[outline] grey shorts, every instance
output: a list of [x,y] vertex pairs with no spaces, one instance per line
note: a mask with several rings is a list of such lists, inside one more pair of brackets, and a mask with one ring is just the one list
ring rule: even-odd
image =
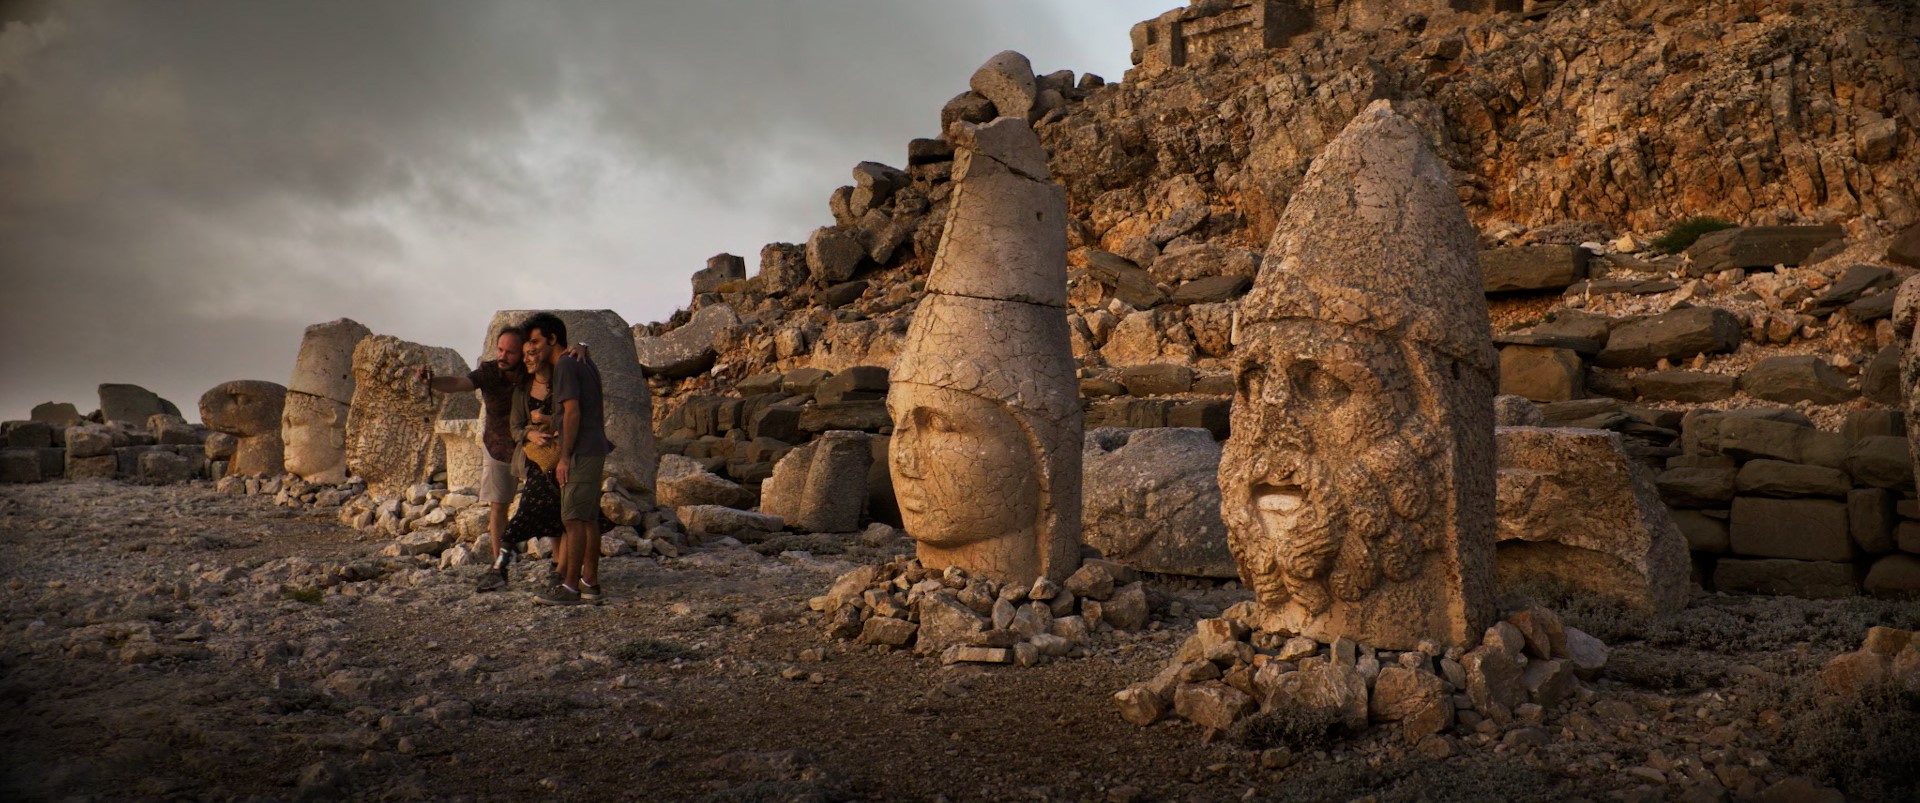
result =
[[479,502],[491,504],[508,504],[512,502],[516,492],[517,482],[510,463],[493,459],[490,454],[483,454],[483,466],[478,489]]
[[563,521],[576,521],[597,522],[600,514],[600,501],[604,471],[604,456],[575,455],[570,462],[570,476],[561,489],[561,517]]

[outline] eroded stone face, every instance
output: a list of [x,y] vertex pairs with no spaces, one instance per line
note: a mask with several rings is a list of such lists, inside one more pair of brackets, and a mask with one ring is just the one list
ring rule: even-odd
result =
[[[356,386],[346,425],[346,466],[349,473],[365,479],[369,493],[382,497],[399,496],[411,485],[425,481],[444,466],[444,454],[433,431],[445,405],[417,376],[418,367],[429,367],[437,375],[465,374],[465,363],[453,349],[429,347],[378,334],[361,340],[355,348],[353,363]],[[453,417],[470,418],[478,412],[476,403],[473,412]]]
[[239,443],[228,465],[227,476],[276,476],[283,471],[284,449],[280,426],[288,389],[276,383],[256,380],[235,380],[218,385],[204,393],[198,404],[202,421],[211,430],[234,435]]
[[958,163],[954,200],[928,282],[928,294],[917,309],[900,358],[892,370],[888,407],[896,429],[889,450],[890,474],[906,528],[918,542],[921,562],[936,568],[954,566],[1019,584],[1044,576],[1063,581],[1077,566],[1079,551],[1082,418],[1065,304],[1065,202],[1063,190],[1047,178],[1044,149],[1024,119],[1002,118],[984,126],[957,125]]
[[309,482],[335,484],[345,481],[345,424],[356,386],[352,366],[355,346],[371,333],[365,326],[350,319],[343,318],[306,327],[288,386],[287,400],[280,426],[285,448],[285,470]]
[[289,391],[282,420],[285,470],[313,483],[338,484],[346,481],[345,454],[345,430],[349,404],[299,392]]
[[1221,467],[1222,513],[1241,576],[1255,592],[1264,626],[1329,641],[1342,636],[1387,649],[1411,649],[1422,639],[1469,646],[1492,619],[1493,486],[1493,352],[1479,280],[1475,236],[1454,196],[1449,177],[1413,126],[1379,101],[1356,119],[1313,165],[1283,219],[1235,332],[1236,395]]

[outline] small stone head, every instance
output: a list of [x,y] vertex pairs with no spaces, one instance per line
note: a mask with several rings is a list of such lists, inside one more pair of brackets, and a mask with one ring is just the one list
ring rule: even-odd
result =
[[1043,491],[1039,464],[1044,457],[1025,426],[1005,406],[978,396],[937,387],[901,383],[889,395],[889,408],[896,427],[888,450],[894,490],[908,529],[918,541],[943,549],[960,549],[1018,533],[1032,535],[1041,526],[1036,517]]
[[276,383],[256,380],[235,380],[218,385],[203,394],[199,402],[200,415],[204,424],[210,429],[235,435],[243,438],[279,433],[287,392],[285,387]]

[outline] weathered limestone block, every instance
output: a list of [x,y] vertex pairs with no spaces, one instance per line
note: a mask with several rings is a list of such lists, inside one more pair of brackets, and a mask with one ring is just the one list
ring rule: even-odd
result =
[[[657,460],[652,417],[652,399],[643,362],[637,354],[637,339],[632,336],[632,327],[613,310],[544,310],[560,317],[568,330],[569,345],[586,343],[592,360],[601,376],[605,433],[615,449],[605,459],[605,474],[647,503],[653,501]],[[488,344],[492,343],[507,325],[517,325],[539,310],[505,310],[496,312],[488,328]],[[730,315],[732,309],[719,305],[703,309],[723,309]]]
[[709,258],[704,269],[695,272],[691,278],[692,288],[695,295],[719,291],[722,286],[734,282],[744,280],[746,276],[744,258],[735,255],[722,253]]
[[[630,339],[640,367],[649,375],[676,379],[701,374],[713,365],[719,347],[740,323],[739,315],[727,304],[714,304],[697,310],[685,324],[663,335],[650,337],[641,330],[633,330]],[[568,320],[570,334],[574,324]],[[590,347],[598,345],[589,340]],[[595,361],[601,362],[596,354]]]
[[1564,245],[1532,245],[1481,251],[1480,258],[1483,274],[1483,288],[1485,292],[1535,291],[1563,289],[1587,277],[1588,252],[1576,246]]
[[1025,120],[1003,117],[985,126],[957,125],[955,185],[944,234],[929,275],[927,293],[909,327],[906,344],[893,371],[887,405],[896,429],[889,449],[892,482],[908,532],[917,540],[920,560],[932,568],[958,567],[1006,582],[1027,583],[1040,576],[1062,581],[1079,565],[1082,415],[1066,310],[1066,206],[1064,189],[1049,180],[1044,148]]
[[49,401],[39,404],[32,408],[29,419],[38,422],[43,422],[56,427],[67,427],[78,423],[83,419],[73,404],[64,402],[58,403]]
[[[670,454],[661,456],[657,477],[657,501],[661,506],[675,508],[686,506],[717,505],[738,509],[747,509],[753,505],[754,497],[751,491],[733,482],[706,470],[700,461],[693,458]],[[763,512],[772,513],[777,512],[763,507]]]
[[1218,477],[1222,449],[1207,430],[1194,428],[1087,431],[1084,448],[1083,535],[1086,543],[1099,549],[1104,557],[1145,571],[1193,576],[1232,578],[1237,572],[1221,516]]
[[1019,117],[1031,121],[1038,90],[1029,58],[1011,49],[995,55],[976,70],[969,80],[970,89],[992,103],[999,117]]
[[137,426],[143,425],[153,415],[159,414],[180,415],[181,411],[173,403],[142,387],[130,384],[103,383],[98,386],[101,416],[103,420],[124,422]]
[[1495,514],[1493,411],[1495,360],[1479,268],[1477,237],[1454,193],[1452,180],[1419,131],[1385,101],[1376,101],[1358,116],[1314,161],[1283,215],[1253,291],[1243,302],[1235,342],[1236,391],[1220,477],[1223,516],[1243,581],[1255,591],[1261,629],[1290,631],[1326,642],[1345,637],[1386,649],[1413,649],[1422,639],[1470,647],[1493,619]]
[[210,429],[237,437],[237,448],[228,465],[226,476],[272,477],[284,472],[284,445],[280,428],[288,389],[277,383],[255,380],[235,380],[216,386],[205,393],[198,402],[201,421]]
[[775,465],[772,477],[762,485],[761,512],[781,517],[798,529],[809,532],[843,533],[857,531],[869,497],[867,477],[874,458],[870,435],[861,431],[834,430],[825,432],[819,439],[791,451]]
[[426,481],[444,466],[444,453],[438,446],[434,428],[441,415],[443,401],[418,378],[417,369],[428,366],[436,375],[465,375],[467,366],[454,349],[429,347],[380,334],[362,339],[354,350],[355,391],[346,422],[345,464],[349,473],[366,481],[368,493],[381,497],[401,496],[409,486]]
[[1845,236],[1845,230],[1836,224],[1815,226],[1761,226],[1727,229],[1703,234],[1686,252],[1689,262],[1687,273],[1691,276],[1703,276],[1719,271],[1738,268],[1770,268],[1780,265],[1791,267],[1797,266],[1818,248]]
[[1627,455],[1619,434],[1600,430],[1506,427],[1496,430],[1498,539],[1496,554],[1497,581],[1503,589],[1541,585],[1662,615],[1679,610],[1687,601],[1690,564],[1687,543],[1652,482]]
[[468,488],[479,488],[486,455],[481,436],[483,421],[479,419],[449,419],[436,422],[435,433],[439,439],[446,458],[446,481],[449,489]]
[[285,451],[285,470],[313,483],[337,484],[345,481],[345,426],[355,387],[352,367],[354,347],[372,332],[352,319],[343,318],[306,327],[289,384],[281,425]]

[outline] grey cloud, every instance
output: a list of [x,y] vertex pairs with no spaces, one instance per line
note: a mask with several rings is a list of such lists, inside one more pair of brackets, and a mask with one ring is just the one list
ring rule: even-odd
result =
[[718,250],[753,255],[764,241],[799,239],[826,221],[825,198],[858,159],[901,162],[906,138],[933,134],[939,108],[983,58],[1008,46],[1029,53],[1041,69],[1124,63],[1127,25],[1175,3],[992,0],[965,4],[848,0],[689,2],[140,3],[78,1],[9,6],[0,24],[0,236],[8,383],[0,387],[0,417],[21,417],[33,403],[56,398],[91,410],[95,383],[136,381],[189,408],[202,390],[228,378],[283,380],[305,324],[348,315],[381,332],[467,350],[495,307],[611,306],[633,321],[660,319],[686,300],[686,276]]

